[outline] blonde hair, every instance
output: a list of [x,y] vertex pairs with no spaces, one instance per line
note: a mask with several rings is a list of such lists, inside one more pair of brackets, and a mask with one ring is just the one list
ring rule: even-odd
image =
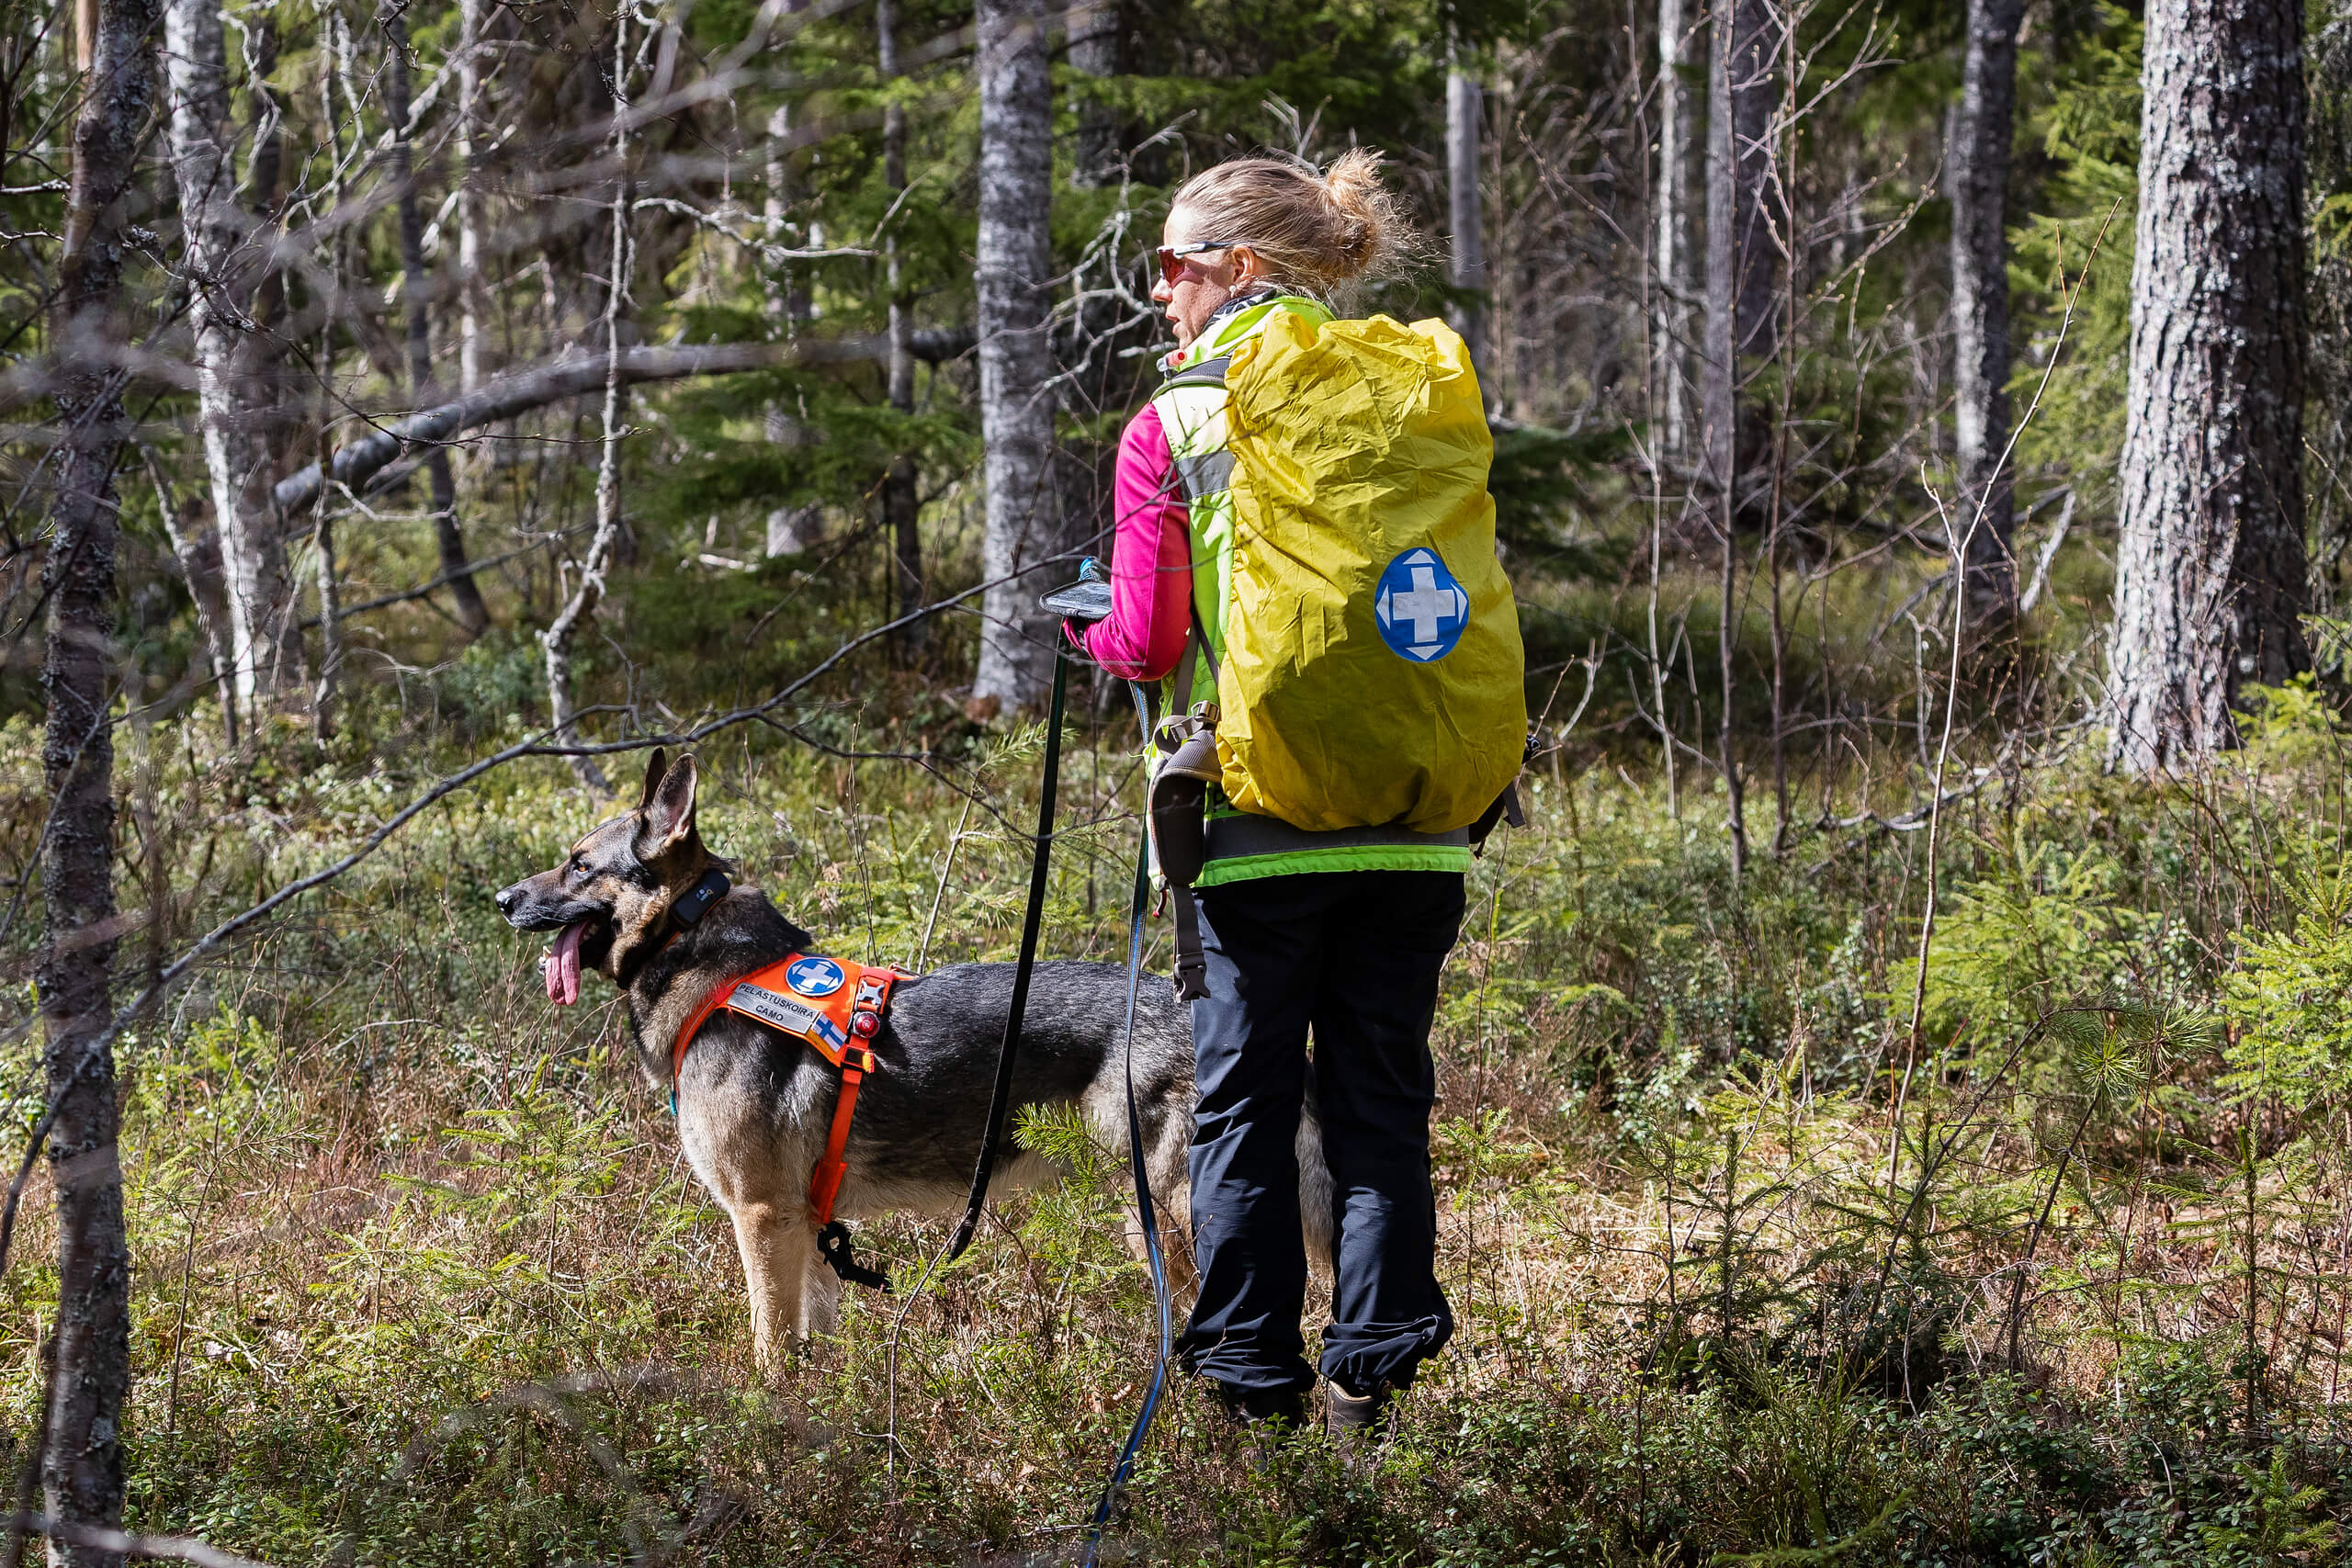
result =
[[1232,160],[1197,174],[1179,190],[1170,207],[1192,214],[1198,227],[1197,240],[1222,239],[1250,248],[1267,264],[1272,282],[1327,296],[1355,283],[1388,276],[1411,261],[1422,247],[1401,202],[1381,181],[1382,155],[1364,148],[1351,148],[1321,173],[1303,159],[1262,155]]

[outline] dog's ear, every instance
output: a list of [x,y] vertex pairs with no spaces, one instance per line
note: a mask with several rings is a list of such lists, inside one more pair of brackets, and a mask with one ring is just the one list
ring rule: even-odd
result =
[[687,840],[695,831],[695,817],[699,769],[694,755],[681,755],[651,787],[644,806],[635,848],[640,861],[652,862]]
[[668,767],[666,749],[656,747],[650,754],[645,777],[639,808],[640,812],[651,804]]

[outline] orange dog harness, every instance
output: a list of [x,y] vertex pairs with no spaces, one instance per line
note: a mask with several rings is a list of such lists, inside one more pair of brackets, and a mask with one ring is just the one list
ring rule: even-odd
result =
[[842,1072],[841,1085],[824,1153],[812,1171],[808,1201],[819,1228],[831,1224],[835,1201],[846,1170],[845,1151],[862,1078],[877,1068],[869,1043],[878,1030],[894,983],[912,977],[889,968],[797,953],[718,986],[679,1032],[673,1052],[673,1085],[677,1080],[693,1037],[711,1014],[722,1007],[801,1039]]

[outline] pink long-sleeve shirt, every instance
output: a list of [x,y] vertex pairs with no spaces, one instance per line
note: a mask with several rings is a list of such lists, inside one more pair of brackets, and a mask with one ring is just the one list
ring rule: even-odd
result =
[[1078,636],[1091,656],[1112,674],[1131,680],[1158,680],[1171,672],[1182,655],[1190,619],[1193,569],[1188,510],[1157,408],[1148,404],[1131,420],[1122,434],[1114,474],[1114,535],[1111,552],[1112,615]]

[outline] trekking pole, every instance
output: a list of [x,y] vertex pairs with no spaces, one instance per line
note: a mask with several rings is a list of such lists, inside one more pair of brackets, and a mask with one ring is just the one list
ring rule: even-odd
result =
[[1022,938],[988,1118],[965,1212],[945,1256],[949,1262],[961,1256],[973,1239],[1000,1151],[1012,1093],[1013,1070],[1040,934],[1056,811],[1057,783],[1069,663],[1057,642],[1048,715],[1038,820]]

